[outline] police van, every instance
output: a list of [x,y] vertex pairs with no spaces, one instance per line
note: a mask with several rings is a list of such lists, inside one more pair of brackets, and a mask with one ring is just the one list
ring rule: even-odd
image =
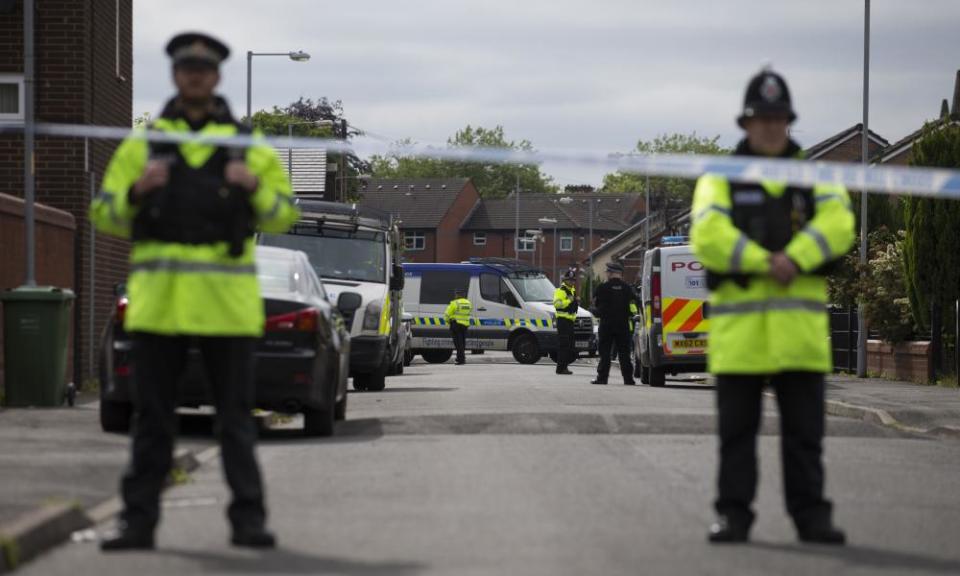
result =
[[[465,347],[474,350],[510,350],[518,363],[533,364],[546,355],[556,359],[557,341],[556,318],[553,302],[555,285],[539,270],[509,259],[484,258],[462,263],[438,264],[407,263],[403,265],[405,276],[404,309],[413,316],[413,352],[431,363],[444,363],[452,356],[453,342],[443,313],[457,289],[462,289],[474,306]],[[594,318],[586,308],[580,308],[575,323],[575,347],[580,352],[595,353]]]
[[636,356],[635,375],[644,383],[654,386],[664,386],[666,373],[705,372],[708,337],[708,291],[705,268],[696,258],[685,237],[665,237],[661,245],[647,251],[644,258],[640,295],[642,303],[634,344]]
[[326,287],[328,299],[337,305],[350,329],[351,341],[350,370],[355,390],[384,390],[386,375],[402,373],[405,348],[402,301],[404,277],[400,261],[400,236],[397,224],[390,214],[373,209],[300,197],[295,200],[301,211],[301,219],[286,234],[259,234],[257,243],[304,251]]

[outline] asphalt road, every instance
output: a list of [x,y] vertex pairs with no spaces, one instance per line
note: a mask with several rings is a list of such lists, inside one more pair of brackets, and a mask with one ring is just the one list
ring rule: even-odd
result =
[[264,436],[258,453],[267,478],[272,525],[282,544],[278,550],[263,553],[230,548],[223,508],[228,498],[216,460],[198,469],[187,484],[169,490],[156,552],[102,555],[90,540],[65,545],[23,568],[22,574],[148,575],[210,573],[393,575],[444,574],[598,575],[603,574],[960,574],[960,442],[913,437],[858,421],[830,418],[826,448],[828,494],[836,503],[838,523],[847,529],[851,545],[841,549],[799,544],[783,510],[775,410],[768,411],[761,440],[762,476],[753,544],[718,548],[706,544],[716,462],[712,389],[702,383],[677,383],[662,389],[616,385],[589,386],[592,367],[574,366],[575,376],[556,377],[550,364],[522,366],[505,361],[462,366],[415,364],[380,393],[350,393],[348,417],[333,440],[303,439],[293,430],[274,430]]

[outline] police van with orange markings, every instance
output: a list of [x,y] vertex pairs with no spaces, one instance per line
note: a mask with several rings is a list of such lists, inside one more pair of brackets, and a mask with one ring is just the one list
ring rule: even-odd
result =
[[641,314],[637,319],[634,341],[636,355],[635,374],[644,383],[654,386],[664,386],[667,373],[702,372],[706,370],[706,358],[708,338],[708,292],[705,267],[696,259],[685,237],[665,237],[660,246],[650,249],[645,253],[640,293],[642,302]]

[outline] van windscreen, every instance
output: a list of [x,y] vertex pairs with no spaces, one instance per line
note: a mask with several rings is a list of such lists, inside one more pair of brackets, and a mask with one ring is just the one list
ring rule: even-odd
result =
[[553,302],[553,297],[556,288],[548,278],[541,273],[515,273],[508,276],[510,281],[519,294],[522,300],[526,302]]
[[305,252],[318,276],[322,278],[368,282],[385,283],[386,267],[385,235],[381,232],[359,230],[355,231],[328,229],[319,229],[315,226],[298,225],[288,234],[260,234],[258,242],[263,245],[274,246],[299,250]]

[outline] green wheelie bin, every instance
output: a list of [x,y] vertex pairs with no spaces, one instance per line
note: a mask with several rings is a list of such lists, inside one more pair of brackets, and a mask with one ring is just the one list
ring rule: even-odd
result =
[[4,405],[8,407],[54,407],[72,399],[66,388],[67,355],[71,323],[71,304],[75,297],[71,290],[45,286],[23,286],[0,293],[0,301],[3,305],[3,338],[5,398]]

